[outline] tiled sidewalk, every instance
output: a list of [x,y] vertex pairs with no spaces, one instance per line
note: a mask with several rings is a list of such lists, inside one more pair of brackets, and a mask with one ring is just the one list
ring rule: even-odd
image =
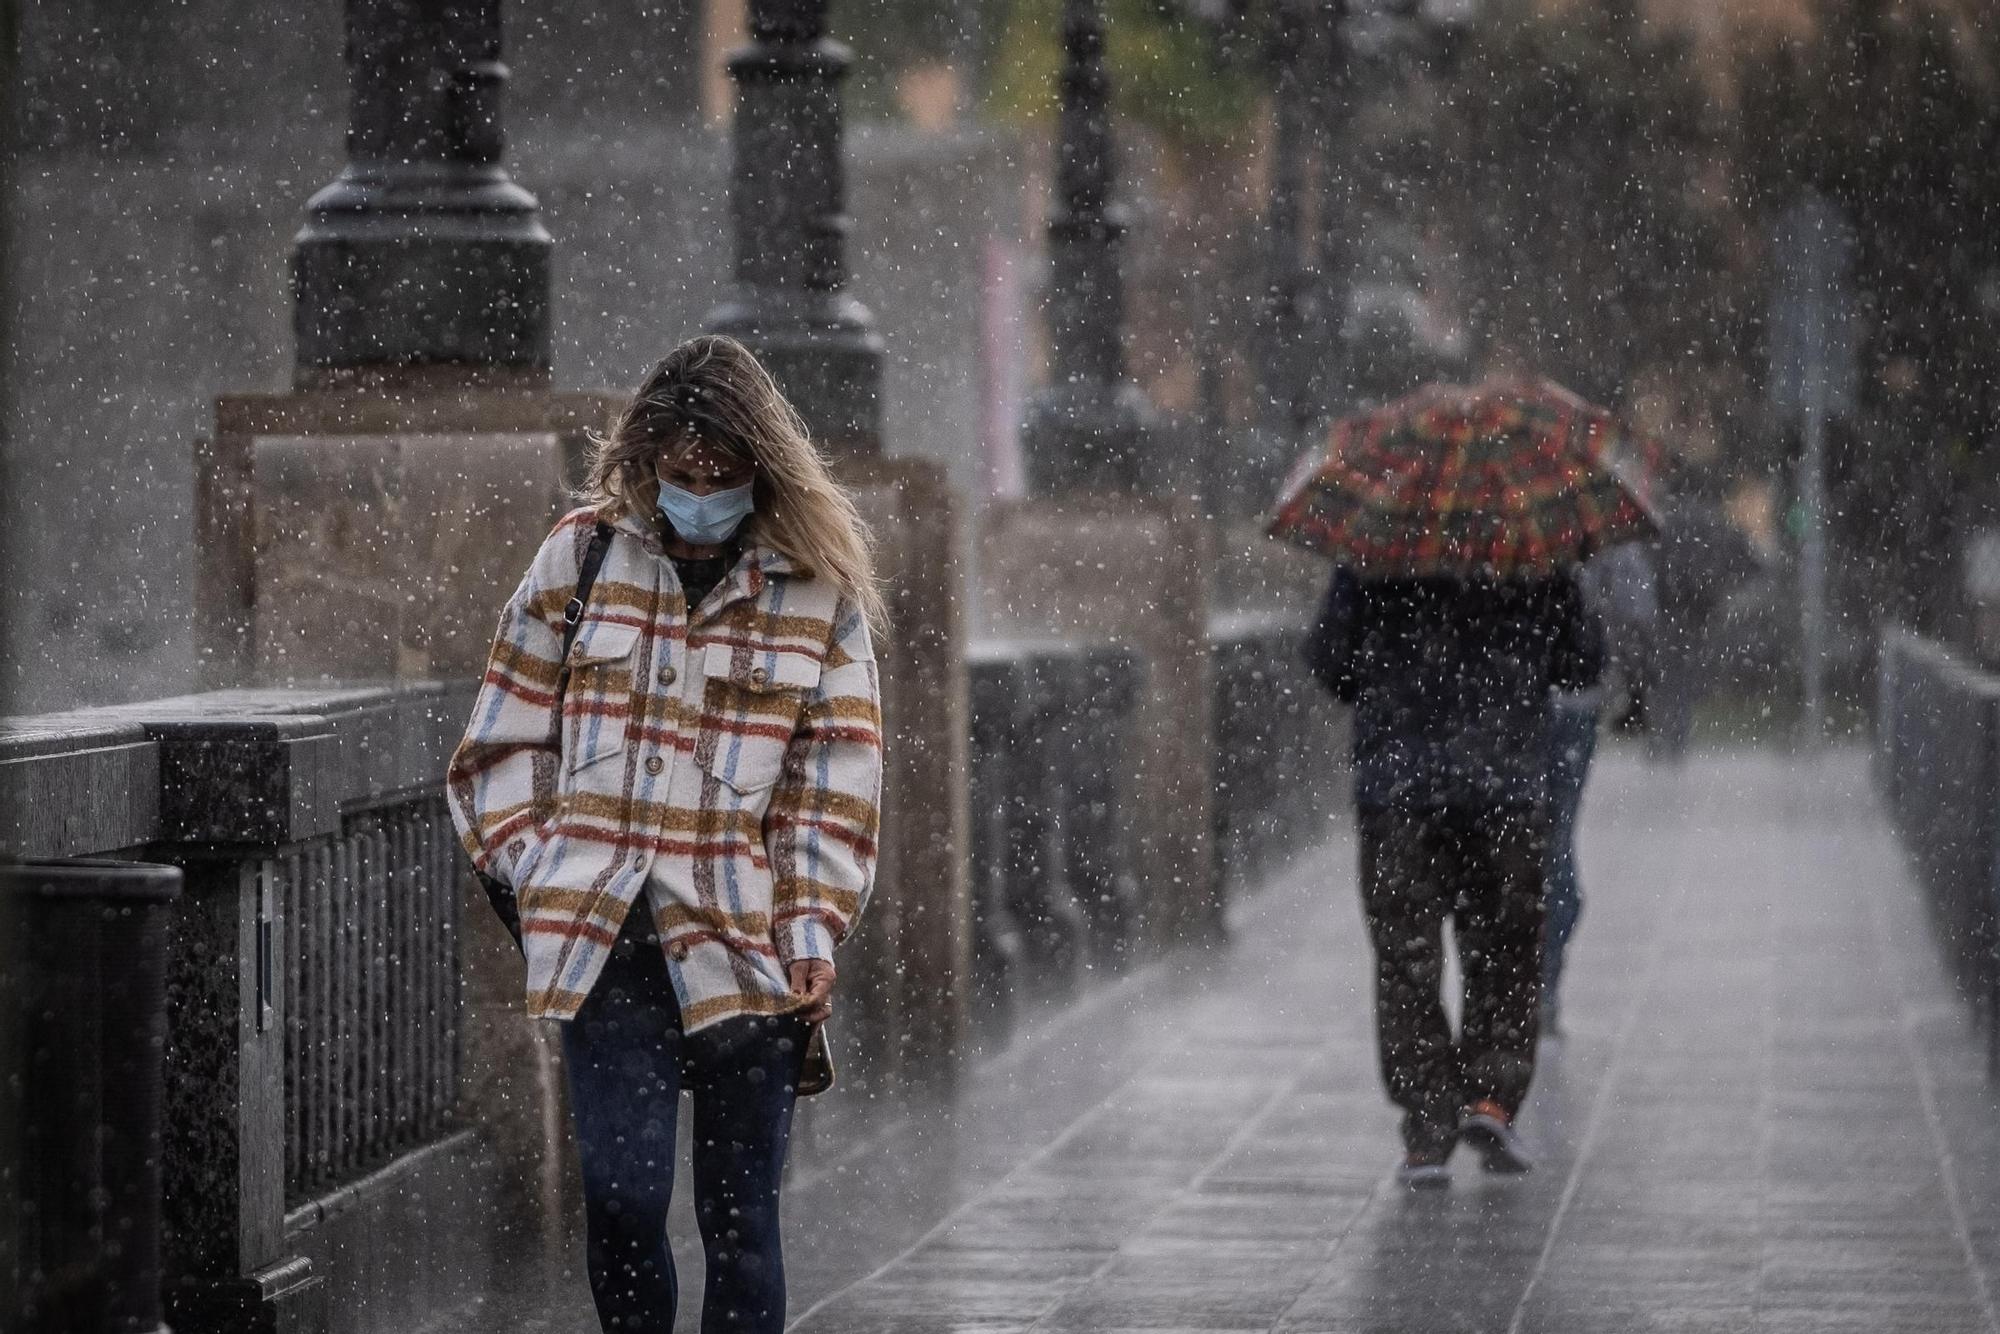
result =
[[1524,1331],[1541,1334],[1635,1331],[2000,1331],[1993,1309],[2000,1222],[2000,1107],[1983,1077],[1983,1050],[1937,969],[1926,922],[1852,753],[1798,769],[1758,754],[1701,757],[1684,772],[1650,769],[1614,750],[1592,780],[1584,840],[1587,904],[1566,1005],[1570,1035],[1548,1047],[1524,1124],[1544,1150],[1543,1170],[1524,1180],[1487,1178],[1462,1154],[1450,1193],[1413,1197],[1390,1184],[1395,1121],[1379,1091],[1368,1027],[1368,977],[1349,849],[1338,842],[1238,910],[1233,942],[1210,958],[1125,983],[983,1072],[960,1110],[890,1136],[787,1197],[795,1329],[820,1334],[1172,1331]]

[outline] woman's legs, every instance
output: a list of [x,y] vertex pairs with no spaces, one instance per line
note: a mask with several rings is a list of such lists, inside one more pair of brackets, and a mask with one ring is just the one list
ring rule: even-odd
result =
[[799,1074],[808,1033],[804,1022],[789,1016],[731,1019],[689,1036],[689,1068],[694,1100],[692,1166],[697,1214],[707,1258],[702,1334],[778,1334],[784,1327],[785,1285],[779,1222],[779,1194]]
[[670,1334],[676,1317],[677,1281],[665,1231],[674,1175],[675,1131],[683,1041],[678,1010],[659,945],[643,925],[644,908],[633,909],[596,985],[577,1016],[563,1026],[564,1054],[585,1199],[588,1272],[602,1329],[620,1334]]

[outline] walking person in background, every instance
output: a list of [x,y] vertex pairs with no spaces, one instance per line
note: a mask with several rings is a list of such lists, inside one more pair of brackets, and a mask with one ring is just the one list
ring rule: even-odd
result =
[[1561,1036],[1561,983],[1569,945],[1582,915],[1583,899],[1577,841],[1581,805],[1598,742],[1599,725],[1610,691],[1606,682],[1614,673],[1630,685],[1642,670],[1658,620],[1652,558],[1646,543],[1623,542],[1597,554],[1580,567],[1577,580],[1587,607],[1597,615],[1605,646],[1603,681],[1582,690],[1556,690],[1552,700],[1548,738],[1550,839],[1547,862],[1546,915],[1542,980],[1542,1036]]
[[[1541,994],[1545,870],[1551,836],[1548,748],[1553,692],[1585,690],[1598,682],[1603,660],[1602,633],[1571,576],[1361,578],[1337,568],[1307,648],[1307,665],[1335,696],[1354,706],[1352,738],[1363,904],[1377,963],[1376,1014],[1380,1061],[1390,1098],[1403,1110],[1401,1180],[1414,1188],[1448,1184],[1448,1159],[1461,1136],[1478,1148],[1488,1171],[1523,1172],[1533,1163],[1513,1123],[1533,1077]],[[1442,1001],[1443,928],[1452,919],[1463,984],[1462,1023],[1454,1035]]]
[[694,1201],[707,1260],[701,1330],[778,1334],[786,1300],[777,1203],[792,1114],[814,1032],[834,1008],[834,949],[851,930],[873,882],[882,760],[878,681],[870,629],[882,617],[867,529],[762,365],[732,339],[704,336],[681,345],[655,367],[592,460],[587,505],[560,520],[504,609],[471,723],[449,766],[448,801],[463,842],[525,955],[528,1013],[560,1022],[585,1201],[588,1275],[604,1331],[672,1330],[679,1294],[666,1232],[680,1091],[692,1092]]
[[[1415,1188],[1447,1185],[1449,1158],[1461,1137],[1477,1148],[1488,1171],[1523,1172],[1533,1165],[1514,1123],[1533,1077],[1542,990],[1545,879],[1551,834],[1549,739],[1554,692],[1587,690],[1601,679],[1605,653],[1601,623],[1585,603],[1574,571],[1593,551],[1654,531],[1649,446],[1610,414],[1552,382],[1524,376],[1507,348],[1495,346],[1489,376],[1474,385],[1439,384],[1333,422],[1325,446],[1307,450],[1284,485],[1266,531],[1331,558],[1336,569],[1305,645],[1305,664],[1334,695],[1353,706],[1352,743],[1363,908],[1377,963],[1375,1014],[1381,1067],[1391,1100],[1403,1110],[1400,1180]],[[1464,989],[1461,1023],[1454,1034],[1441,997],[1445,922],[1451,921]]]

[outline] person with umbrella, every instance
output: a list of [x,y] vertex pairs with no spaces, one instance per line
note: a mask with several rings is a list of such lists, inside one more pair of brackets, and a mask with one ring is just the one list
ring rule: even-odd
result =
[[[1609,416],[1550,383],[1497,377],[1471,387],[1437,385],[1333,426],[1330,448],[1301,461],[1282,497],[1269,531],[1333,557],[1338,566],[1306,648],[1307,666],[1354,711],[1352,742],[1364,913],[1377,961],[1376,1014],[1380,1061],[1390,1098],[1403,1110],[1401,1180],[1414,1188],[1448,1184],[1448,1160],[1461,1137],[1477,1148],[1488,1171],[1523,1172],[1533,1165],[1514,1123],[1533,1074],[1539,1017],[1548,784],[1547,742],[1552,691],[1592,686],[1603,669],[1603,630],[1579,593],[1572,566],[1596,547],[1647,531],[1653,521],[1642,446]],[[1462,1023],[1454,1035],[1442,1003],[1443,925],[1452,919],[1463,981]]]

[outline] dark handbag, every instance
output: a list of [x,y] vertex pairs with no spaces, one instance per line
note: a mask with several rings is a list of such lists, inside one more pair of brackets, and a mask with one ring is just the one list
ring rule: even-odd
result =
[[835,1070],[826,1035],[827,1024],[823,1022],[812,1027],[802,1062],[802,1066],[796,1089],[797,1096],[814,1096],[832,1088],[835,1081]]
[[[570,675],[569,659],[589,596],[606,556],[613,532],[609,524],[598,521],[583,557],[573,595],[565,606],[561,659],[554,691],[553,713],[559,717],[563,698]],[[494,911],[524,954],[524,944],[515,888],[481,871],[475,871]]]

